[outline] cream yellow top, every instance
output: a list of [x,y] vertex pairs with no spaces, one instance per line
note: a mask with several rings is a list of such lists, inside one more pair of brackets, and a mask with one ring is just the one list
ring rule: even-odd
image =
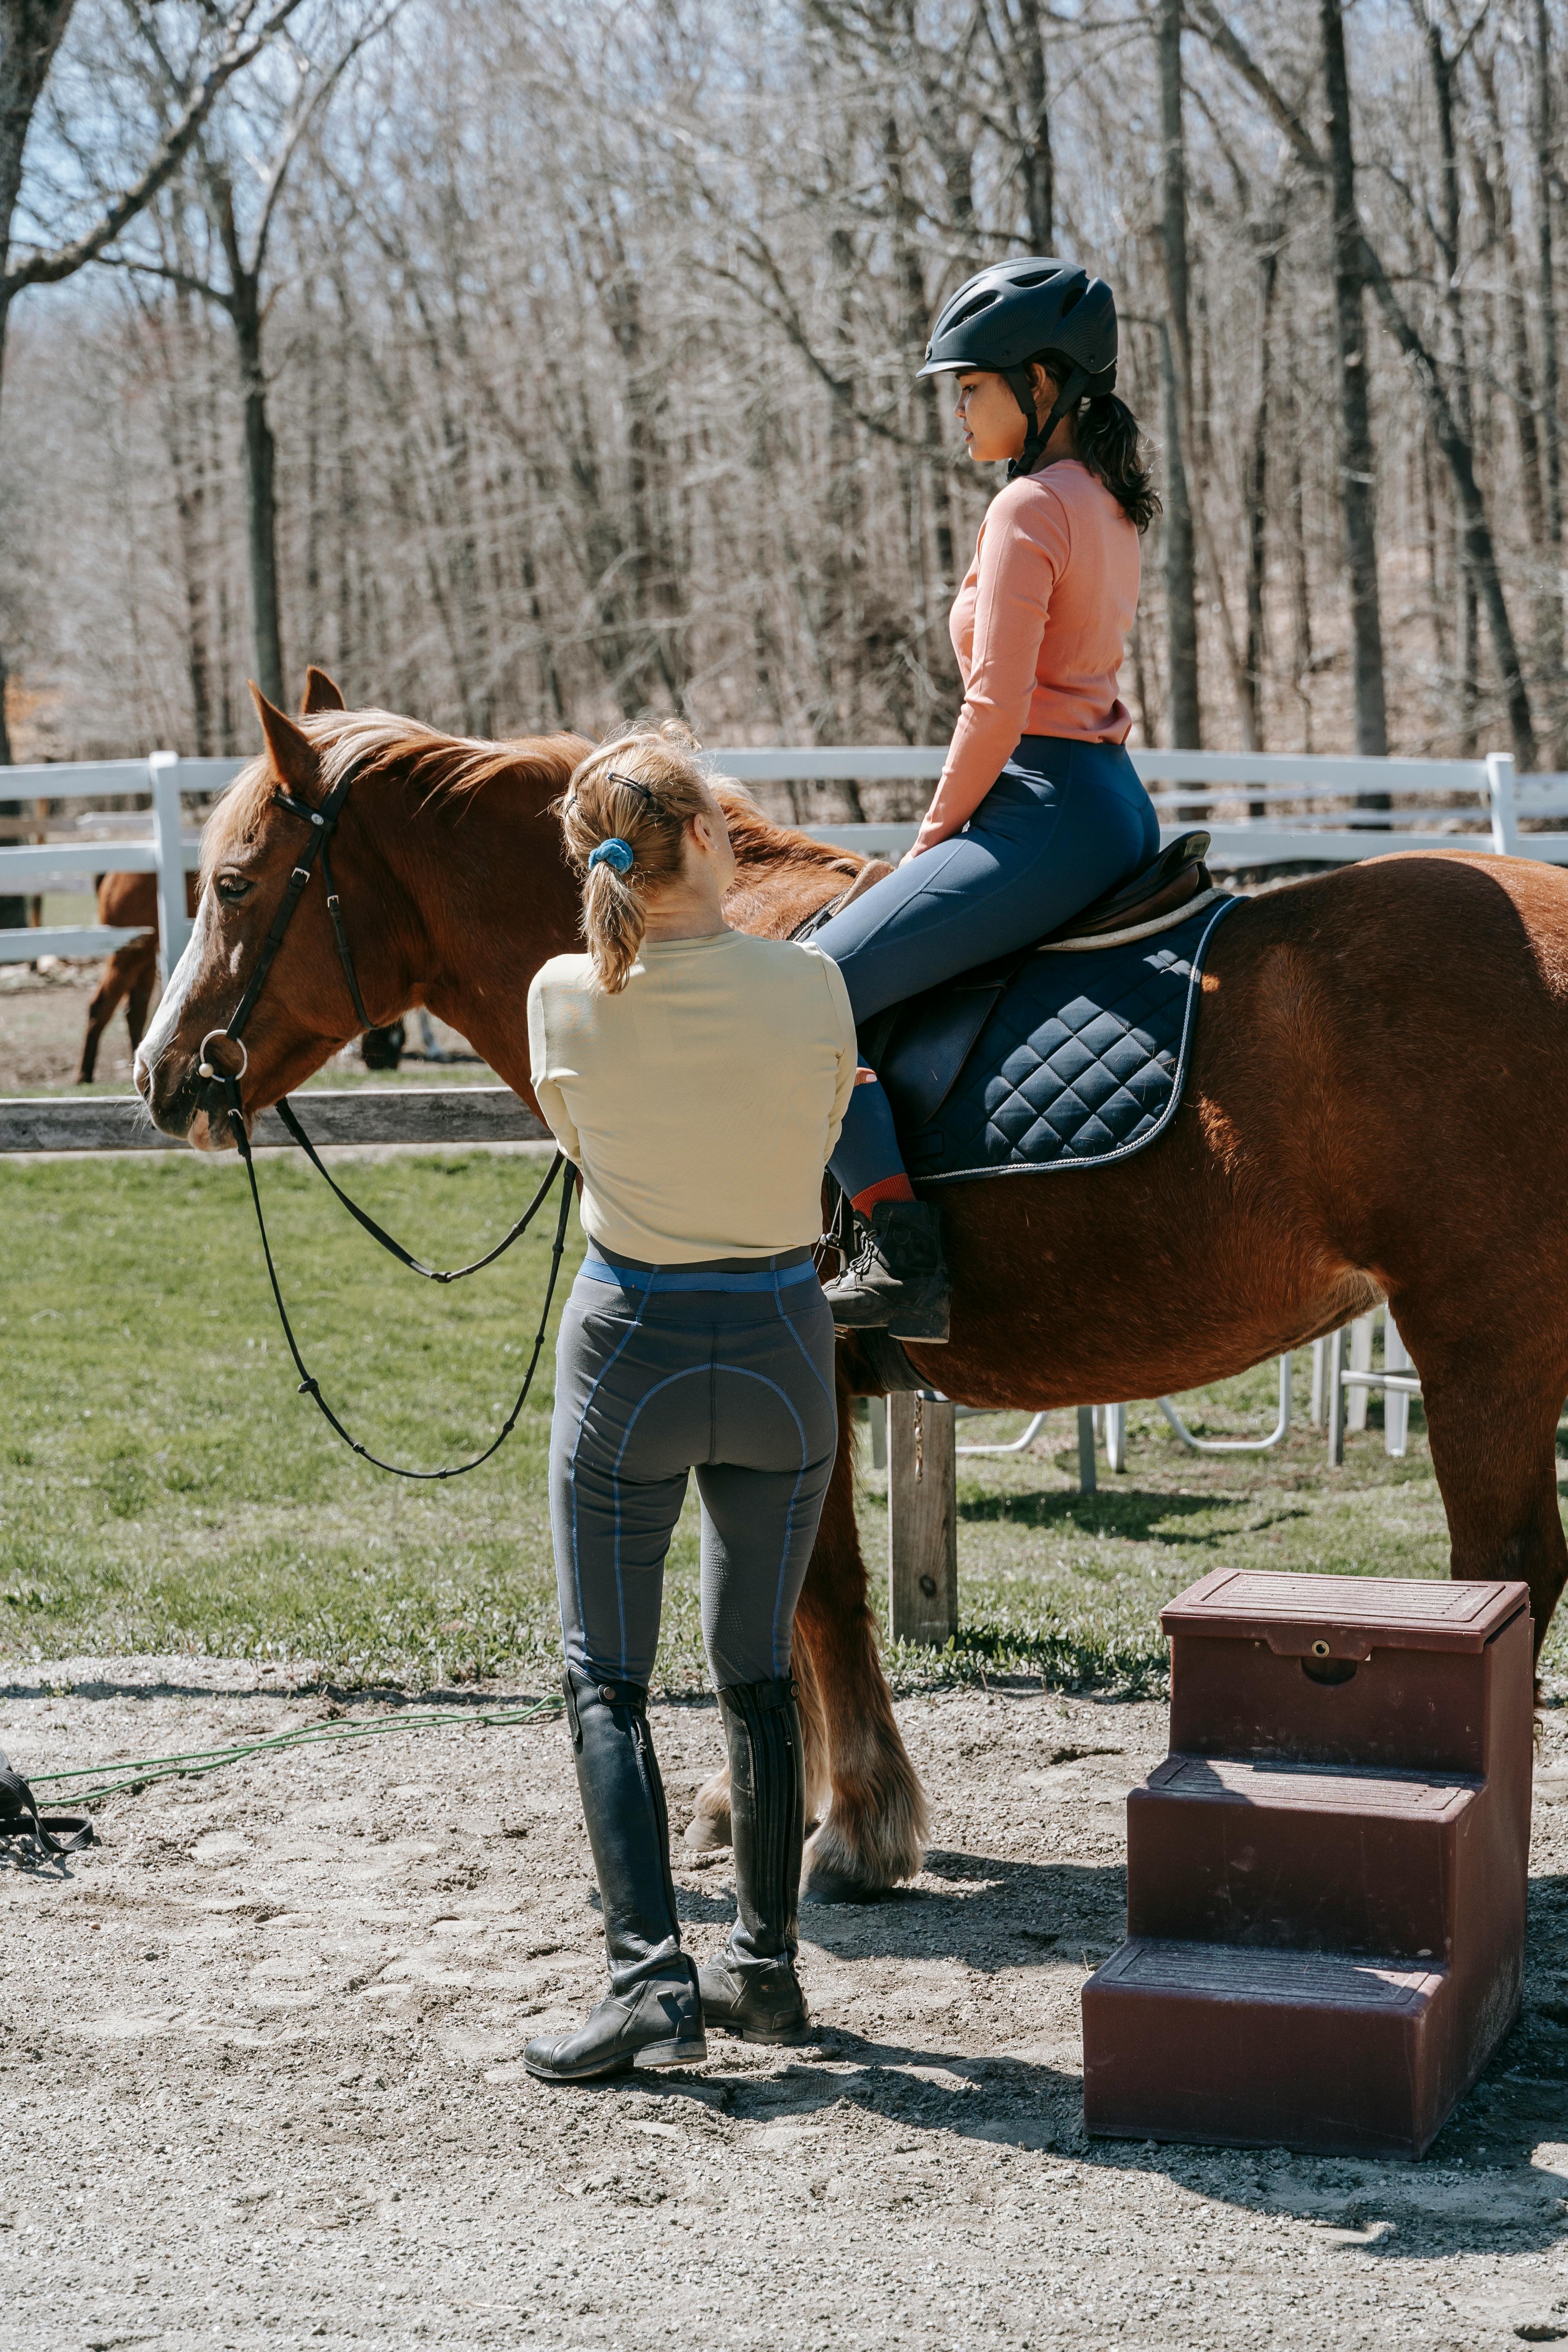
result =
[[837,1138],[855,1079],[858,1044],[846,986],[835,962],[814,947],[726,930],[709,937],[645,943],[621,993],[599,991],[587,955],[557,956],[537,972],[527,998],[532,1084],[542,1115],[583,1176],[582,1223],[605,1253],[664,1265],[774,1253],[814,1242],[820,1234],[822,1171]]

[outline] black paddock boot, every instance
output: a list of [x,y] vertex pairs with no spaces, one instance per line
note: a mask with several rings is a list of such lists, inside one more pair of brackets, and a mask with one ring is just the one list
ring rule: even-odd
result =
[[718,1696],[730,1757],[732,1841],[739,1916],[726,1948],[699,1977],[705,2023],[748,2042],[771,2044],[798,2043],[810,2033],[809,2012],[795,1970],[805,1811],[802,1737],[794,1683],[785,1678],[719,1689]]
[[696,1969],[681,1949],[668,1855],[668,1826],[664,1792],[647,1718],[647,1691],[630,1683],[599,1684],[571,1664],[563,1681],[579,1786],[601,1897],[612,1993],[574,2032],[558,2040],[534,2039],[524,2052],[528,2071],[546,2081],[569,2083],[623,2072],[700,2064],[707,2055]]
[[844,1274],[822,1286],[836,1325],[845,1328],[885,1328],[900,1340],[939,1344],[949,1340],[951,1286],[941,1239],[939,1211],[923,1202],[880,1202],[872,1210],[869,1229],[858,1223],[863,1244]]

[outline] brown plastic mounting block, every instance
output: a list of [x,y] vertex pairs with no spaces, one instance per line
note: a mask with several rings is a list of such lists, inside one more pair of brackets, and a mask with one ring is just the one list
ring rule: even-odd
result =
[[1128,1941],[1083,1988],[1086,2124],[1093,2134],[1420,2157],[1517,2015],[1521,1980],[1532,1740],[1531,1630],[1524,1585],[1253,1573],[1221,1570],[1181,1595],[1162,1614],[1172,1645],[1171,1755],[1128,1800]]

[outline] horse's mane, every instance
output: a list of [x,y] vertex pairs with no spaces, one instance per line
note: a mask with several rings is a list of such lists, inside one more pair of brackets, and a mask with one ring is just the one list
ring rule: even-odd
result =
[[[503,777],[523,775],[551,793],[563,790],[574,767],[591,747],[585,739],[568,733],[497,740],[450,737],[407,717],[374,709],[307,714],[292,721],[320,751],[323,782],[331,789],[351,767],[359,767],[367,782],[397,768],[430,799],[464,797]],[[267,814],[276,784],[271,763],[264,752],[238,774],[217,804],[225,824],[210,830],[209,842],[253,834]],[[208,856],[204,854],[204,885]]]
[[[293,722],[320,752],[322,781],[330,790],[353,766],[368,781],[396,769],[428,799],[466,798],[503,777],[523,775],[551,793],[563,791],[574,768],[592,747],[586,739],[568,732],[497,740],[452,737],[406,717],[372,709],[306,714]],[[743,787],[716,772],[712,778],[741,867],[763,867],[775,874],[791,870],[803,877],[822,869],[853,875],[865,861],[851,853],[772,823]],[[270,761],[264,753],[240,772],[217,805],[224,823],[211,826],[204,848],[203,883],[219,841],[254,834],[267,814],[276,784]]]
[[823,868],[853,875],[866,861],[853,852],[817,841],[795,829],[776,825],[769,820],[743,787],[715,775],[712,786],[724,812],[732,847],[741,866],[762,866],[776,871],[785,866],[802,872]]

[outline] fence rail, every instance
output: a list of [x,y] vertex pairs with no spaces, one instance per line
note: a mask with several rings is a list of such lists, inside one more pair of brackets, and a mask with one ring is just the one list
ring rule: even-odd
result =
[[[321,1145],[499,1143],[550,1141],[545,1125],[511,1089],[504,1087],[409,1087],[378,1088],[307,1089],[292,1099],[311,1142]],[[190,1146],[154,1129],[140,1097],[56,1097],[0,1098],[0,1154],[188,1150]],[[255,1145],[296,1148],[275,1111],[267,1110],[254,1123]]]
[[[1568,864],[1568,832],[1548,829],[1551,817],[1568,817],[1568,774],[1515,776],[1510,756],[1440,760],[1138,750],[1132,764],[1152,791],[1165,841],[1197,823],[1213,834],[1212,863],[1222,871],[1303,862],[1342,863],[1405,851],[1465,846]],[[182,952],[191,928],[184,910],[184,877],[199,864],[198,838],[183,829],[183,799],[220,791],[247,763],[237,759],[183,759],[161,751],[145,760],[11,768],[0,776],[4,798],[58,801],[136,795],[152,803],[130,821],[151,824],[141,836],[0,846],[0,893],[37,893],[52,881],[116,870],[156,874],[164,974]],[[942,772],[946,748],[926,746],[717,748],[722,771],[742,783],[933,782]],[[0,962],[105,952],[138,933],[96,926],[0,930]],[[806,826],[815,837],[875,855],[900,857],[916,837],[913,823],[844,823]],[[1369,794],[1388,795],[1388,808],[1364,806]]]

